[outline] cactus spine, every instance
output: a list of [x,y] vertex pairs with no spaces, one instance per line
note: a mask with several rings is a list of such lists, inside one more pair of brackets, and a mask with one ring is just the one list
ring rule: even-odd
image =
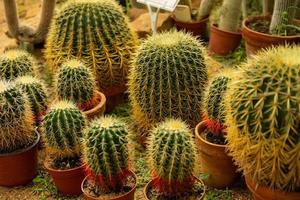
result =
[[196,154],[196,150],[193,141],[191,132],[186,124],[180,120],[168,119],[164,122],[160,123],[157,127],[153,129],[149,142],[148,151],[150,168],[152,172],[153,176],[154,185],[159,191],[168,195],[176,194],[185,192],[192,188],[194,181],[193,174],[195,170]]
[[21,76],[23,77],[18,77],[15,82],[16,82],[17,87],[21,88],[22,91],[26,93],[29,99],[31,106],[31,108],[36,117],[37,121],[38,120],[40,119],[42,115],[44,115],[47,109],[48,105],[48,101],[46,92],[46,88],[41,80],[31,76]]
[[202,92],[207,81],[207,69],[204,62],[205,56],[203,46],[194,38],[187,34],[179,32],[167,32],[149,37],[141,46],[133,63],[133,67],[130,72],[129,83],[129,93],[134,115],[134,118],[138,118],[142,115],[152,124],[162,121],[168,117],[184,118],[191,126],[195,125],[201,118],[201,108]]
[[0,78],[7,80],[13,80],[18,77],[20,76],[29,75],[34,75],[34,74],[36,70],[36,61],[30,54],[23,50],[15,49],[11,50],[9,50],[4,53],[0,58]]
[[0,153],[8,153],[25,147],[28,145],[32,144],[36,136],[34,132],[34,125],[33,114],[30,108],[29,102],[26,96],[22,94],[20,90],[13,85],[8,82],[0,80],[0,142]]
[[95,79],[90,69],[86,68],[84,64],[78,60],[72,59],[62,64],[61,68],[59,70],[57,75],[56,86],[56,92],[60,100],[61,99],[66,99],[74,102],[81,105],[90,102],[94,96],[96,89],[95,83]]
[[226,122],[228,129],[228,144],[231,154],[239,166],[243,169],[244,173],[248,175],[252,178],[260,185],[268,186],[274,189],[278,189],[288,191],[299,191],[300,187],[299,165],[300,145],[300,136],[299,132],[300,124],[300,56],[299,58],[300,47],[282,47],[270,49],[259,54],[242,67],[239,74],[231,83],[227,98],[228,100],[227,105],[229,112]]
[[49,32],[46,44],[46,58],[49,65],[55,70],[61,65],[64,60],[79,57],[93,72],[97,80],[99,89],[109,96],[113,95],[111,91],[114,89],[125,87],[126,78],[132,55],[136,48],[137,41],[135,33],[131,29],[127,18],[123,13],[122,8],[113,1],[101,0],[82,0],[72,1],[66,3],[53,19]]
[[91,122],[90,126],[85,130],[83,146],[84,146],[83,157],[84,161],[87,165],[86,170],[88,177],[100,187],[106,191],[118,191],[123,184],[125,179],[129,172],[129,159],[127,146],[128,142],[127,138],[128,136],[128,132],[125,124],[118,119],[113,117],[101,117]]
[[238,32],[240,19],[241,13],[241,6],[242,1],[240,0],[224,0],[221,9],[221,15],[220,17],[219,28],[222,30],[233,32]]
[[42,129],[45,136],[46,142],[46,148],[50,155],[58,159],[61,158],[75,157],[81,155],[81,139],[83,135],[83,130],[85,127],[86,121],[85,117],[81,111],[72,103],[67,101],[60,101],[55,104],[51,106],[49,111],[45,116],[42,125]]

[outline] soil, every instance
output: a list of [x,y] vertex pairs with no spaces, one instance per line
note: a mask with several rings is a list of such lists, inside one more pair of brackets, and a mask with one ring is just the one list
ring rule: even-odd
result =
[[78,156],[74,157],[62,158],[59,158],[51,161],[50,159],[51,164],[51,168],[55,169],[56,170],[65,170],[74,168],[78,167],[82,165],[81,158]]
[[125,179],[125,183],[119,191],[110,191],[108,192],[104,190],[100,187],[95,185],[95,184],[90,181],[86,181],[83,186],[85,191],[91,196],[96,198],[105,199],[115,198],[119,196],[121,196],[129,192],[135,186],[136,182],[134,176],[128,176],[126,180]]
[[188,191],[182,194],[174,196],[175,195],[169,196],[159,193],[154,187],[150,186],[148,192],[147,191],[147,196],[149,200],[200,200],[202,195],[203,195],[204,189],[203,183],[197,182],[194,186],[191,191]]
[[[248,27],[252,30],[262,33],[266,34],[270,34],[269,31],[270,21],[261,19],[258,20],[254,22],[250,23],[249,23]],[[290,36],[299,35],[300,33],[300,31],[295,29],[288,29],[287,32],[286,36]],[[297,26],[299,25],[294,24]]]
[[213,143],[214,144],[222,145],[226,145],[226,140],[224,136],[222,135],[224,134],[220,135],[216,135],[209,131],[210,130],[205,129],[202,133],[203,134],[201,134],[203,138],[209,142]]

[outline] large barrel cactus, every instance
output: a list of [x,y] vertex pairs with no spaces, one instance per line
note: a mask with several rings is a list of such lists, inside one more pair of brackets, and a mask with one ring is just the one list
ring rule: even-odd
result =
[[36,61],[30,54],[23,50],[17,49],[7,50],[3,55],[0,56],[0,78],[6,80],[13,80],[18,77],[21,76],[28,75],[32,75],[36,72],[36,68],[37,64]]
[[26,96],[16,87],[5,81],[0,81],[0,153],[7,153],[15,151],[25,147],[33,143],[37,135],[34,132],[34,125],[33,114],[30,107],[30,104]]
[[300,59],[299,55],[300,47],[285,47],[283,46],[262,52],[249,61],[242,67],[238,76],[233,80],[228,93],[228,102],[227,104],[229,112],[226,123],[228,126],[228,144],[231,154],[244,173],[249,176],[260,185],[268,186],[274,189],[278,189],[288,191],[300,191],[300,170],[299,166],[300,144]]
[[70,0],[58,11],[53,20],[51,25],[46,43],[46,58],[49,65],[53,70],[57,69],[62,63],[66,59],[78,57],[90,68],[91,68],[97,79],[99,89],[104,92],[106,96],[112,96],[125,90],[126,78],[132,55],[135,51],[137,43],[136,35],[131,29],[127,18],[123,13],[122,9],[115,1],[101,0],[78,0],[76,1]]
[[183,121],[179,120],[172,119],[168,119],[164,122],[160,123],[157,127],[152,130],[152,134],[149,141],[149,145],[148,152],[149,158],[150,168],[153,174],[154,185],[158,191],[166,194],[171,196],[176,194],[185,192],[191,189],[193,185],[195,180],[193,174],[195,169],[196,155],[196,151],[194,143],[192,138],[192,134],[188,127]]
[[129,173],[129,164],[128,141],[128,132],[125,124],[117,118],[108,116],[109,117],[101,117],[91,122],[89,126],[86,130],[84,135],[83,148],[84,146],[83,157],[84,161],[86,164],[86,171],[89,178],[99,187],[103,190],[108,191],[119,191],[122,187],[126,178]]
[[207,81],[207,69],[205,63],[205,54],[203,46],[194,38],[188,34],[180,32],[168,32],[154,35],[145,40],[138,51],[133,63],[133,67],[130,72],[129,81],[129,92],[133,111],[133,115],[138,121],[141,116],[145,117],[149,123],[156,123],[162,121],[168,117],[173,117],[185,119],[192,127],[201,120],[201,104],[204,87]]

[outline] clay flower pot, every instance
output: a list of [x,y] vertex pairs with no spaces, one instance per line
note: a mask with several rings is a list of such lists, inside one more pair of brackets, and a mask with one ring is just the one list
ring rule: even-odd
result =
[[[147,195],[150,188],[150,186],[151,188],[153,184],[153,180],[152,180],[148,182],[144,188],[143,191],[144,198],[147,200],[149,200],[148,196]],[[203,192],[201,197],[200,197],[196,199],[202,200],[204,198],[205,194],[205,187],[203,187]],[[199,182],[203,184],[201,185],[204,185],[203,181],[199,179],[196,177],[195,178],[198,183],[199,183]]]
[[85,111],[84,110],[84,114],[87,116],[88,120],[89,118],[90,120],[95,118],[95,117],[103,115],[106,109],[106,98],[104,94],[98,91],[96,91],[96,96],[100,98],[100,101],[96,106],[89,110]]
[[81,188],[81,184],[85,176],[84,173],[84,165],[75,168],[64,170],[60,170],[51,168],[49,162],[45,161],[44,166],[47,171],[52,178],[54,182],[55,185],[60,192],[65,195],[70,196],[80,195],[82,193]]
[[[253,55],[258,51],[272,46],[276,46],[284,44],[294,44],[292,43],[299,44],[300,42],[300,37],[299,35],[291,36],[279,36],[262,33],[252,30],[249,28],[249,24],[254,23],[259,20],[271,20],[271,16],[255,16],[257,17],[247,18],[245,19],[242,24],[242,35],[245,40],[246,44],[246,48],[247,56],[249,56]],[[300,21],[298,20],[293,20],[296,24],[300,25]]]
[[233,162],[232,158],[226,154],[226,149],[225,145],[214,144],[207,141],[201,136],[201,132],[202,132],[206,129],[205,122],[200,122],[195,129],[195,138],[199,154],[199,161],[201,164],[200,170],[204,173],[208,173],[209,175],[208,179],[203,180],[206,185],[217,188],[223,188],[228,187],[233,184],[237,176],[236,169],[237,169]]
[[202,19],[198,22],[184,22],[178,21],[173,15],[172,17],[175,22],[175,23],[177,30],[182,31],[184,31],[192,33],[193,36],[199,37],[202,39],[206,39],[206,31],[207,23],[209,19],[209,16],[206,17]]
[[[122,195],[115,197],[108,198],[108,197],[104,199],[107,200],[134,200],[136,188],[137,186],[137,178],[135,173],[131,171],[130,170],[131,176],[133,176],[135,180],[135,184],[133,188],[128,192]],[[94,197],[89,194],[85,191],[84,185],[87,180],[87,177],[85,177],[81,185],[81,189],[84,195],[85,199],[90,200],[103,200],[103,198],[99,197]]]
[[273,190],[270,188],[265,186],[261,186],[257,185],[251,177],[247,176],[245,176],[246,183],[248,188],[251,192],[254,199],[255,200],[299,200],[300,198],[300,192],[287,192],[280,190]]
[[112,87],[103,92],[105,95],[107,99],[106,108],[105,112],[110,112],[117,106],[125,102],[126,97],[125,92],[127,89],[126,85],[122,85],[118,86]]
[[211,27],[209,43],[208,47],[210,52],[213,54],[221,55],[223,56],[228,54],[234,51],[240,44],[242,37],[241,33],[239,32],[231,32],[219,29],[217,25],[215,24],[214,23]]
[[0,186],[11,187],[28,184],[37,174],[37,170],[38,160],[37,158],[38,154],[38,144],[40,139],[40,135],[38,133],[37,136],[36,141],[30,146],[24,149],[19,150],[15,152],[4,154],[0,154]]

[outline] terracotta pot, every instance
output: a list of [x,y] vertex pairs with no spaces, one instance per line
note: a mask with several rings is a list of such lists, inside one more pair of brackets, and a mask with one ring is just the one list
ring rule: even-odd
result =
[[103,115],[105,111],[106,107],[106,98],[104,94],[98,91],[96,91],[96,95],[100,97],[101,100],[100,101],[95,107],[89,110],[85,111],[84,110],[84,114],[87,116],[88,120],[89,118],[90,120],[95,118],[95,117]]
[[175,22],[175,23],[177,30],[182,31],[191,32],[193,36],[199,37],[202,39],[206,39],[206,31],[207,23],[209,19],[209,16],[206,17],[202,19],[198,22],[181,22],[177,20],[173,15],[172,17]]
[[0,154],[0,186],[12,187],[15,186],[24,185],[28,183],[37,175],[37,171],[38,159],[37,160],[38,152],[38,144],[41,136],[37,133],[37,138],[35,142],[29,147],[20,150],[15,152],[4,154]]
[[112,87],[102,93],[106,94],[105,95],[107,99],[106,108],[106,113],[108,113],[112,111],[115,107],[125,102],[126,97],[125,92],[127,89],[126,85],[122,85],[117,87]]
[[231,32],[219,29],[217,25],[215,24],[214,23],[211,27],[209,43],[209,47],[208,45],[209,50],[212,54],[223,55],[223,56],[228,54],[234,51],[240,44],[242,37],[241,33],[239,32]]
[[237,176],[236,167],[233,163],[232,158],[226,154],[225,145],[220,145],[211,143],[207,141],[201,136],[201,132],[202,132],[206,129],[205,122],[200,122],[195,129],[195,138],[198,150],[199,156],[199,161],[201,165],[200,170],[204,173],[208,173],[209,175],[208,179],[203,180],[206,185],[217,188],[224,188],[229,186],[233,184]]
[[[133,176],[135,180],[135,186],[128,192],[127,193],[120,196],[108,198],[105,198],[105,200],[134,200],[136,188],[137,186],[137,178],[135,173],[131,171],[131,176]],[[85,199],[90,200],[104,200],[103,198],[99,197],[94,197],[85,192],[84,185],[84,184],[87,180],[87,177],[85,177],[81,185],[81,189],[84,195]]]
[[260,186],[256,183],[248,176],[245,177],[245,178],[248,188],[251,192],[253,196],[254,200],[299,200],[300,198],[300,192],[287,192],[280,190],[272,190],[271,188],[264,186]]
[[[286,43],[288,44],[292,44],[294,43],[299,44],[300,42],[300,37],[299,35],[291,36],[279,36],[262,33],[252,30],[247,26],[251,23],[255,23],[258,20],[271,20],[271,16],[255,16],[257,17],[247,18],[245,19],[242,24],[242,33],[244,40],[245,38],[246,46],[247,56],[249,56],[253,55],[258,51],[262,49],[267,48],[272,46],[276,46],[281,45]],[[300,21],[298,20],[294,20],[295,23],[300,25]]]
[[[149,200],[148,196],[147,196],[150,186],[152,186],[153,182],[153,180],[149,181],[151,182],[148,182],[146,186],[144,187],[143,192],[144,198],[147,200]],[[205,194],[205,188],[204,186],[203,189],[204,190],[202,196],[198,198],[200,199],[198,200],[202,200],[204,198]],[[196,177],[194,178],[198,181],[196,182],[199,182],[203,184],[203,187],[204,185],[203,181],[199,179]]]
[[81,184],[85,176],[84,173],[84,165],[75,168],[64,170],[60,170],[54,169],[50,166],[50,162],[44,161],[44,166],[46,170],[52,178],[54,182],[55,185],[60,192],[65,195],[70,196],[80,195],[82,193],[81,188]]

